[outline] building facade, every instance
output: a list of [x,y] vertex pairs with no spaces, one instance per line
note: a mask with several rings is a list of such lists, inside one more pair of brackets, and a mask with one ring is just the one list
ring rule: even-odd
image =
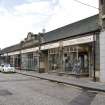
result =
[[14,66],[18,69],[25,70],[32,70],[40,72],[62,73],[69,74],[75,74],[75,72],[79,71],[80,75],[87,76],[90,78],[96,77],[96,78],[100,79],[100,33],[99,20],[99,16],[97,15],[90,17],[79,21],[68,25],[49,32],[45,33],[34,34],[30,32],[28,34],[26,38],[18,44],[4,49],[2,49],[1,54],[2,58],[4,61],[4,63],[9,63]]
[[104,54],[105,50],[105,0],[99,0],[99,16],[101,31],[99,36],[100,42],[99,40],[100,44],[100,81],[105,82],[105,52]]

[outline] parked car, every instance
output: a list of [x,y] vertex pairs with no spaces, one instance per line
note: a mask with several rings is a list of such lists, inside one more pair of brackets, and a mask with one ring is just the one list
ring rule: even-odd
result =
[[15,68],[10,65],[11,64],[2,64],[0,67],[0,71],[3,72],[15,72]]
[[1,64],[0,67],[0,72],[3,71],[4,64]]

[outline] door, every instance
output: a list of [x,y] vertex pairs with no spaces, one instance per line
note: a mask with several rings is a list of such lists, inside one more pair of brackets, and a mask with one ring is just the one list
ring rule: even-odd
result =
[[89,65],[88,54],[86,53],[79,53],[79,59],[81,63],[81,72],[84,73],[89,73]]

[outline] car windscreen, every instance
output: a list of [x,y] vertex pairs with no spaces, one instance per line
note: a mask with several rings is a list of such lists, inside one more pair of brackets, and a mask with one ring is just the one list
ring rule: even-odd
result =
[[10,67],[10,64],[6,64],[6,65],[3,66],[5,67]]

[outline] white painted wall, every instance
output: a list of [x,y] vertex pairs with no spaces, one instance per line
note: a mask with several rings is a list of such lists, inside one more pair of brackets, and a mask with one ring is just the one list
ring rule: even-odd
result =
[[21,49],[21,53],[23,53],[34,52],[40,49],[38,48],[40,47],[32,47],[34,48],[30,48],[22,50]]
[[93,42],[93,35],[89,36],[87,36],[74,39],[63,41],[63,46],[73,45],[82,44],[86,43]]
[[[66,46],[73,45],[82,44],[86,43],[93,42],[93,35],[89,35],[91,36],[87,36],[73,39],[62,41],[62,46]],[[41,46],[41,50],[49,49],[54,48],[60,47],[61,43],[61,41],[59,41],[57,42],[44,45]]]
[[105,82],[105,31],[104,31],[100,33],[100,80],[101,82]]
[[13,55],[20,54],[20,51],[16,51],[8,53],[8,56]]

